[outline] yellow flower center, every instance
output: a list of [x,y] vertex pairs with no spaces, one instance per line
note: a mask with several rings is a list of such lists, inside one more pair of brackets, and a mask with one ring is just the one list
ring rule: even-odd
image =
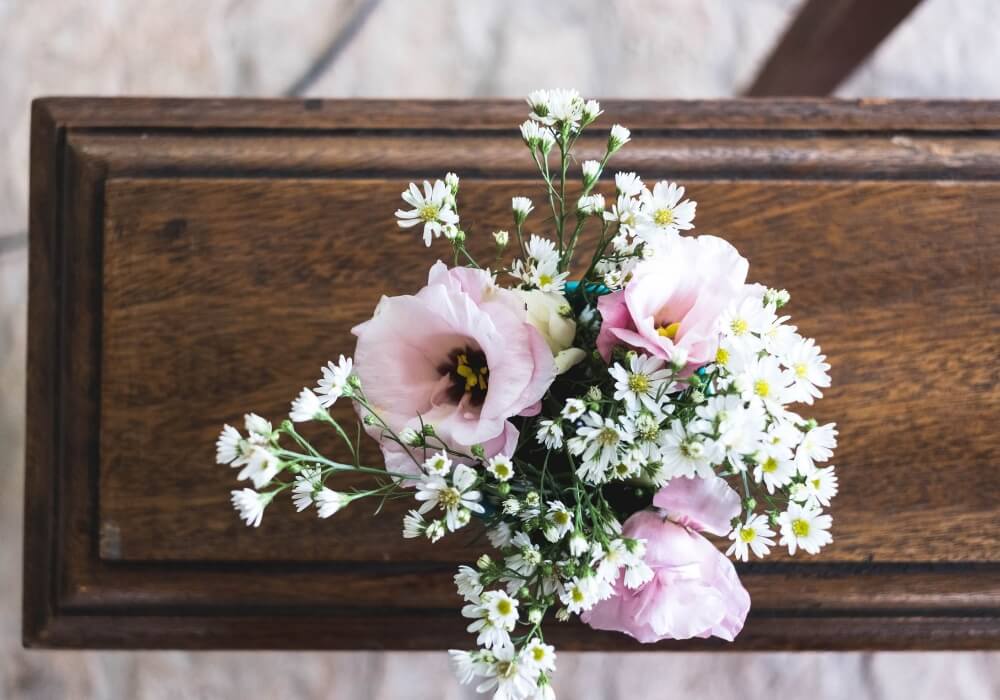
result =
[[660,326],[655,329],[658,335],[672,340],[676,337],[680,324],[678,321],[664,326]]
[[655,212],[653,219],[656,225],[661,226],[666,226],[672,224],[674,221],[674,214],[672,210],[668,208],[661,208]]
[[809,522],[803,519],[794,519],[791,524],[791,528],[794,535],[798,537],[807,537],[810,531],[810,526]]
[[597,434],[596,439],[599,444],[606,446],[612,446],[617,444],[619,440],[619,435],[613,428],[604,428]]
[[549,285],[553,282],[553,278],[549,275],[543,274],[539,276],[538,284],[540,288]]
[[730,325],[733,334],[738,336],[744,334],[748,331],[749,327],[747,321],[741,318],[733,320]]
[[461,501],[461,495],[459,491],[451,486],[440,491],[438,500],[445,509],[457,507]]
[[569,521],[569,514],[564,511],[556,511],[553,515],[553,521],[558,525],[566,525]]
[[494,465],[494,469],[495,475],[499,478],[504,478],[510,475],[510,470],[506,464],[500,464]]
[[820,488],[821,484],[821,479],[817,478],[811,481],[813,488],[814,488],[818,490]]
[[649,389],[649,380],[647,376],[640,374],[629,374],[628,379],[628,386],[631,391],[638,394],[646,393]]
[[584,600],[584,595],[582,591],[578,588],[574,588],[571,593],[571,597],[573,601],[579,603]]
[[795,374],[799,378],[805,378],[807,374],[807,366],[803,363],[797,363],[794,367]]
[[502,616],[506,616],[510,614],[512,610],[511,602],[505,599],[502,599],[497,602],[496,608],[497,612]]
[[721,347],[717,351],[715,359],[716,363],[722,365],[726,365],[730,359],[730,355],[729,351]]
[[532,649],[532,656],[535,662],[539,662],[543,661],[546,656],[545,650],[539,646],[537,646]]
[[418,209],[418,215],[421,220],[425,222],[431,222],[436,220],[440,212],[440,208],[436,205],[432,203],[425,203]]
[[778,461],[773,456],[768,458],[761,464],[762,471],[768,473],[773,473],[777,471],[778,465]]
[[754,390],[755,394],[763,398],[769,397],[770,393],[770,385],[766,380],[760,379],[754,383]]
[[477,387],[485,392],[488,387],[488,367],[484,365],[478,368],[478,373],[469,363],[468,356],[464,353],[460,353],[457,357],[456,373],[460,376],[465,379],[465,391],[470,392]]
[[756,534],[754,529],[750,527],[744,527],[740,529],[739,535],[742,542],[748,543],[752,542],[755,538]]

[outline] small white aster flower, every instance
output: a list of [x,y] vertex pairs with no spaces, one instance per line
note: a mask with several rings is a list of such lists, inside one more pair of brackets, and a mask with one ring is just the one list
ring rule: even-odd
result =
[[793,483],[788,489],[788,494],[789,500],[802,504],[810,500],[810,495],[809,490],[804,483]]
[[603,112],[598,101],[594,100],[588,100],[584,105],[582,111],[582,117],[585,123],[589,123],[595,120]]
[[642,214],[637,234],[648,241],[653,242],[658,236],[672,234],[693,228],[693,221],[697,204],[689,199],[681,200],[686,189],[671,182],[657,182],[651,191],[642,192]]
[[712,467],[714,452],[712,446],[695,434],[689,434],[681,420],[675,420],[671,422],[669,430],[663,432],[660,445],[660,453],[664,468],[672,476],[678,476],[708,478],[714,474]]
[[638,200],[620,195],[611,210],[604,213],[604,220],[612,222],[617,222],[624,231],[629,232],[633,231],[639,221],[640,213],[640,206]]
[[481,595],[479,603],[465,605],[462,610],[462,615],[476,620],[467,627],[470,633],[479,632],[477,644],[495,650],[510,644],[509,632],[514,629],[518,619],[518,601],[503,591],[496,590],[486,592]]
[[577,436],[583,440],[580,465],[577,470],[577,476],[592,483],[602,483],[607,480],[609,468],[617,461],[619,449],[626,443],[631,443],[634,437],[627,428],[612,418],[603,416],[591,411],[582,418],[582,424],[577,430]]
[[459,593],[467,602],[478,603],[483,590],[479,572],[469,566],[463,565],[459,567],[458,572],[454,577],[454,582]]
[[608,152],[615,152],[630,141],[631,131],[625,127],[619,124],[612,125],[609,135],[608,148]]
[[487,537],[493,547],[499,549],[508,546],[512,540],[513,533],[510,525],[506,522],[501,521],[487,530]]
[[298,512],[302,511],[309,507],[313,502],[314,492],[321,487],[321,470],[317,468],[305,468],[295,478],[293,488],[293,502]]
[[510,458],[502,454],[498,454],[488,460],[486,469],[497,481],[504,482],[508,481],[513,477],[514,471],[513,463]]
[[833,519],[828,515],[823,513],[817,508],[790,503],[787,510],[779,516],[781,538],[778,544],[787,545],[789,554],[794,555],[797,547],[811,554],[815,554],[825,545],[833,541],[828,531]]
[[516,220],[520,222],[524,221],[530,212],[534,209],[532,201],[528,198],[522,196],[512,197],[512,207]]
[[532,638],[524,648],[521,653],[522,663],[531,668],[536,672],[540,672],[549,673],[554,672],[556,664],[556,656],[554,647],[550,645],[545,644],[537,638]]
[[403,517],[403,537],[407,539],[417,538],[423,535],[426,528],[426,522],[420,513],[415,510],[411,510]]
[[445,522],[442,520],[434,520],[427,524],[424,533],[430,542],[434,543],[441,539],[445,535],[446,531]]
[[494,646],[489,668],[485,674],[485,680],[476,687],[476,692],[483,693],[495,689],[492,700],[526,700],[536,688],[535,677],[536,673],[534,669],[523,664],[513,645],[508,644],[504,646]]
[[220,464],[229,464],[235,462],[237,466],[243,462],[239,461],[244,458],[242,445],[243,441],[242,437],[238,430],[227,424],[222,430],[216,443],[216,461]]
[[763,558],[768,554],[775,541],[771,538],[776,534],[770,529],[766,515],[760,514],[751,514],[743,524],[737,525],[729,535],[729,539],[734,540],[726,552],[727,557],[734,555],[738,560],[746,562],[749,558],[750,550],[757,558]]
[[562,502],[557,500],[548,502],[548,510],[545,517],[546,524],[543,530],[543,534],[549,542],[557,542],[573,529],[573,516]]
[[598,193],[582,197],[578,200],[577,207],[582,214],[589,215],[603,215],[605,207],[605,201],[604,196]]
[[560,595],[560,600],[570,613],[579,613],[591,609],[597,601],[596,577],[582,578],[578,576],[563,584],[563,589]]
[[353,359],[340,355],[337,363],[329,362],[321,369],[322,375],[314,392],[319,396],[321,405],[325,408],[332,406],[337,399],[350,393],[349,381],[353,370]]
[[764,484],[769,494],[773,494],[775,489],[784,488],[791,480],[795,473],[795,466],[791,459],[786,459],[773,452],[764,451],[757,454],[755,459],[756,465],[753,471],[754,481]]
[[270,422],[255,413],[249,413],[244,416],[244,420],[245,428],[249,435],[249,440],[255,444],[266,444],[270,439],[273,433],[272,427]]
[[570,537],[568,546],[572,556],[580,556],[589,550],[590,544],[587,540],[581,533],[577,532]]
[[453,196],[450,188],[444,181],[438,180],[432,185],[427,181],[423,182],[423,194],[414,183],[410,183],[409,188],[402,193],[403,200],[412,206],[412,210],[397,210],[395,214],[400,228],[410,228],[423,223],[423,239],[426,246],[430,246],[433,238],[440,236],[447,225],[456,226],[460,219],[453,209]]
[[467,684],[478,677],[488,676],[491,671],[491,664],[486,660],[486,656],[481,652],[473,652],[451,649],[449,653],[455,669],[455,673],[458,679],[461,684]]
[[571,421],[575,421],[582,417],[586,412],[587,410],[586,404],[580,399],[576,398],[572,398],[567,400],[560,414],[565,419]]
[[574,131],[578,126],[585,107],[585,103],[577,91],[572,89],[553,89],[548,91],[548,113],[546,118],[541,120],[545,123],[555,123],[568,124]]
[[564,436],[562,427],[558,420],[547,419],[539,421],[536,436],[538,442],[545,445],[548,449],[553,450],[560,449],[563,444],[563,440]]
[[273,496],[269,494],[263,494],[248,488],[231,491],[231,501],[234,507],[238,512],[240,518],[244,520],[247,526],[258,527],[261,522],[264,510]]
[[307,388],[303,388],[291,405],[289,416],[293,422],[304,422],[313,420],[325,413],[325,409],[321,405],[319,397],[311,390]]
[[323,487],[314,497],[320,518],[328,518],[335,514],[350,502],[352,498],[350,495]]
[[450,472],[452,467],[452,461],[447,455],[446,451],[443,450],[428,457],[423,463],[424,472],[430,475],[435,475],[443,477],[447,476]]
[[797,341],[782,357],[782,363],[789,369],[793,379],[793,385],[789,392],[791,401],[812,404],[814,399],[823,397],[820,388],[829,387],[831,382],[828,373],[830,367],[820,349],[812,338],[803,338],[799,337]]
[[515,552],[505,558],[505,566],[521,576],[526,577],[533,575],[537,567],[543,561],[539,546],[531,542],[530,536],[523,532],[518,532],[511,540],[511,547],[517,548]]
[[531,120],[527,120],[521,125],[520,129],[522,137],[526,145],[533,149],[537,148],[544,154],[548,153],[555,143],[555,138],[548,127]]
[[281,463],[277,456],[266,447],[258,445],[252,448],[244,467],[237,475],[237,480],[251,479],[255,488],[259,489],[268,484],[280,471]]
[[645,189],[644,185],[640,177],[634,172],[618,172],[615,176],[615,180],[616,190],[619,195],[629,198],[639,196]]
[[766,355],[751,360],[745,370],[736,377],[735,385],[746,401],[758,402],[772,414],[779,414],[784,404],[790,402],[791,378],[788,373],[781,369],[777,359],[772,356]]
[[832,423],[814,427],[805,432],[795,452],[795,460],[800,474],[807,476],[812,473],[816,463],[828,461],[833,456],[833,450],[837,445],[837,437],[836,423]]
[[590,183],[597,179],[601,171],[601,163],[596,160],[587,160],[582,163],[581,169],[584,182],[589,184]]
[[445,521],[449,530],[454,531],[462,526],[464,518],[461,514],[467,511],[482,513],[484,509],[480,502],[482,493],[471,488],[478,481],[475,471],[466,465],[460,464],[455,466],[452,476],[451,485],[443,476],[431,475],[422,480],[415,495],[416,500],[424,502],[418,511],[423,515],[439,505],[446,513]]
[[499,230],[492,233],[493,237],[496,244],[499,248],[505,248],[509,243],[509,232],[505,230]]
[[823,468],[815,468],[811,474],[806,477],[805,486],[807,490],[809,503],[813,505],[829,507],[831,499],[838,494],[838,478],[835,472],[835,467],[831,466]]
[[423,435],[415,429],[411,427],[405,427],[399,434],[400,441],[405,445],[414,447],[423,445],[424,441]]
[[609,370],[609,374],[616,380],[614,398],[624,402],[629,412],[635,413],[643,406],[652,413],[661,414],[661,406],[668,388],[667,383],[672,375],[670,370],[665,369],[663,360],[652,356],[631,354],[629,358],[629,366],[627,370],[621,365],[617,363]]
[[725,310],[720,319],[723,331],[727,336],[745,343],[750,350],[756,352],[762,349],[763,342],[758,336],[765,333],[776,322],[776,315],[773,307],[763,305],[759,297],[751,295],[738,302],[732,304]]

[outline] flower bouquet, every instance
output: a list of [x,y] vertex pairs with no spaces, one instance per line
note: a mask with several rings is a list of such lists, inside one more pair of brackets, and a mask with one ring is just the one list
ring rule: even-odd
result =
[[[401,193],[407,207],[396,212],[399,226],[420,232],[426,245],[445,238],[453,264],[433,263],[426,286],[412,295],[382,298],[372,317],[355,327],[355,355],[327,364],[315,389],[303,388],[279,428],[251,412],[242,431],[226,425],[217,442],[217,458],[254,486],[231,492],[233,504],[248,525],[259,526],[266,506],[287,490],[297,507],[325,518],[362,499],[413,499],[413,508],[402,520],[402,536],[436,541],[479,521],[493,549],[460,569],[454,578],[477,649],[452,652],[459,679],[501,698],[551,698],[556,652],[544,640],[543,625],[577,616],[593,628],[625,632],[641,642],[714,636],[732,641],[744,623],[751,602],[729,558],[764,557],[775,544],[813,554],[830,541],[828,507],[838,488],[834,467],[820,467],[833,453],[837,431],[789,410],[790,404],[811,404],[830,383],[826,360],[813,340],[800,336],[782,313],[790,294],[747,282],[748,261],[721,237],[690,235],[697,206],[675,182],[645,183],[633,172],[602,178],[611,159],[632,137],[622,125],[611,127],[601,159],[576,162],[572,151],[581,133],[603,113],[598,103],[567,89],[531,93],[529,118],[519,130],[541,176],[546,213],[541,217],[528,197],[513,197],[511,231],[493,232],[494,259],[479,262],[467,248],[459,207],[460,180],[453,174]],[[364,431],[380,444],[384,465],[363,465],[357,439],[326,410],[338,400],[352,401]],[[299,432],[302,422],[333,430],[343,444],[340,454],[322,454]],[[371,487],[338,491],[337,480],[345,474],[368,476]]]

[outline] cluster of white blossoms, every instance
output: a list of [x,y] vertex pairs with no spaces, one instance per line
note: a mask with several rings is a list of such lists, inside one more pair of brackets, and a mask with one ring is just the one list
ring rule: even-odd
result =
[[[511,227],[471,247],[496,254],[489,267],[479,264],[460,225],[458,176],[408,185],[396,217],[399,227],[418,230],[427,246],[444,237],[453,254],[453,267],[436,262],[418,294],[383,298],[372,318],[356,327],[357,352],[323,367],[315,388],[302,388],[279,427],[251,412],[240,430],[226,424],[216,444],[218,462],[238,469],[237,479],[253,486],[232,491],[232,504],[248,526],[260,526],[266,507],[285,490],[296,508],[327,519],[359,499],[405,501],[401,535],[431,541],[484,531],[493,550],[453,577],[475,649],[450,651],[458,677],[499,700],[554,699],[555,648],[544,641],[543,624],[578,617],[594,628],[622,631],[641,641],[714,636],[732,640],[746,618],[750,602],[731,561],[765,556],[776,546],[814,554],[831,541],[829,506],[839,487],[835,467],[827,465],[837,444],[837,428],[800,415],[793,408],[812,405],[830,385],[829,366],[818,345],[787,322],[788,292],[745,283],[749,264],[722,238],[692,235],[697,204],[673,181],[645,184],[635,172],[605,173],[610,160],[633,136],[617,123],[578,160],[571,154],[580,136],[602,113],[601,105],[570,90],[533,91],[520,135],[544,183],[544,217],[526,195],[510,200]],[[357,432],[340,425],[336,403],[350,400],[365,433],[379,442],[385,466],[365,466]],[[341,442],[340,458],[325,457],[300,431],[307,423],[332,429]],[[345,473],[370,477],[372,488],[337,490],[332,481]],[[727,538],[725,555],[701,533]]]

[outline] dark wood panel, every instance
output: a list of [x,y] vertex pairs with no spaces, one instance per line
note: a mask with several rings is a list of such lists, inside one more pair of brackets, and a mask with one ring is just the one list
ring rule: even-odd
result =
[[[514,129],[525,109],[514,103],[89,100],[36,102],[33,127],[29,381],[24,634],[27,643],[45,646],[351,648],[440,648],[465,641],[449,568],[472,549],[403,544],[393,514],[372,522],[350,510],[324,523],[276,509],[258,532],[243,529],[225,503],[232,473],[211,463],[217,425],[252,407],[277,417],[328,356],[350,347],[348,327],[368,315],[378,294],[413,291],[431,259],[390,217],[405,177],[435,175],[453,163],[464,177],[465,219],[479,218],[482,234],[506,222],[503,201],[529,172]],[[834,385],[819,417],[841,423],[836,543],[819,557],[741,567],[756,608],[738,644],[718,648],[982,648],[1000,645],[1000,520],[996,511],[997,380],[1000,112],[996,103],[732,102],[612,103],[605,119],[639,127],[622,163],[652,178],[680,174],[701,204],[699,230],[726,235],[752,259],[752,278],[792,289],[795,321],[820,340],[834,365]],[[564,648],[642,648],[627,639],[569,625],[554,633]],[[363,243],[374,240],[389,245],[380,259]],[[400,586],[417,591],[405,607],[397,599]],[[696,642],[663,648],[717,648]]]
[[825,96],[831,94],[919,4],[922,0],[806,0],[745,94],[754,97],[809,96]]

